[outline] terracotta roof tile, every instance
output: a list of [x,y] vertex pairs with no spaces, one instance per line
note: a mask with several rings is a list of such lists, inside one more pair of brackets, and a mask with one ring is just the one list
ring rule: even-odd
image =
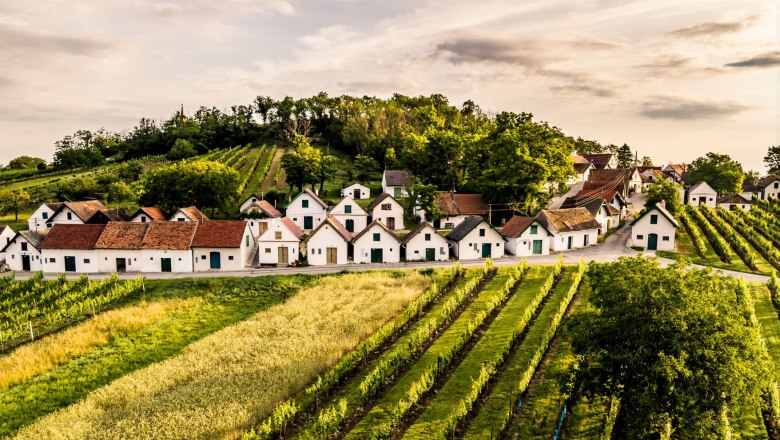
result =
[[133,218],[139,214],[143,213],[147,215],[151,219],[157,221],[164,221],[168,219],[164,212],[160,208],[156,207],[141,207],[130,217]]
[[332,215],[328,214],[323,222],[309,234],[307,240],[313,236],[322,228],[326,225],[330,225],[346,242],[351,242],[353,238],[353,234],[346,230],[346,228]]
[[209,220],[207,216],[201,212],[198,208],[194,206],[182,208],[178,209],[187,217],[192,221],[197,222],[204,220]]
[[144,237],[148,229],[150,223],[128,222],[109,222],[106,226],[95,245],[95,249],[141,249],[143,244]]
[[248,212],[253,208],[260,211],[264,213],[269,217],[273,218],[282,217],[282,214],[279,210],[266,200],[260,200],[253,203],[243,211]]
[[[85,222],[93,215],[100,210],[104,210],[107,208],[98,200],[86,200],[88,201],[70,202],[65,202],[59,207],[58,212],[66,207],[72,211],[78,218]],[[52,217],[57,214],[55,213]]]
[[447,192],[440,192],[436,202],[437,206],[441,212],[449,216],[460,215],[478,215],[483,216],[488,214],[489,210],[489,205],[483,201],[481,194],[462,194]]
[[286,217],[281,217],[281,221],[296,237],[300,239],[304,234],[304,233],[291,219]]
[[196,230],[199,224],[198,222],[183,222],[161,221],[156,221],[150,223],[143,241],[143,249],[170,250],[188,250],[192,242]]
[[246,226],[246,222],[241,220],[213,220],[208,222],[199,223],[190,247],[224,248],[240,248]]
[[578,231],[594,229],[600,229],[601,225],[595,219],[591,213],[584,207],[577,208],[550,210],[543,210],[535,217],[550,230],[554,232],[561,232]]
[[54,224],[41,244],[41,249],[63,249],[86,250],[92,250],[97,242],[106,226],[105,224]]
[[499,230],[504,236],[514,238],[518,237],[535,219],[532,217],[528,217],[515,215]]

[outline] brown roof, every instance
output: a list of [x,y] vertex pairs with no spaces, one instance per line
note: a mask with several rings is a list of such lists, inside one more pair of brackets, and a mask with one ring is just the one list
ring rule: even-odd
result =
[[286,217],[282,217],[281,220],[284,225],[298,238],[300,239],[304,234],[304,233],[291,219]]
[[245,221],[239,220],[215,220],[206,222],[199,223],[190,247],[225,248],[237,248],[241,246],[242,239],[244,238],[244,231],[247,225]]
[[739,194],[734,193],[730,193],[720,197],[717,201],[718,204],[724,203],[729,204],[752,204],[752,202],[746,199],[746,198]]
[[353,238],[353,242],[357,240],[369,231],[372,227],[376,225],[383,229],[387,232],[397,241],[401,241],[399,237],[392,231],[390,230],[383,224],[379,220],[375,220],[370,224]]
[[591,166],[591,162],[586,162],[588,163],[575,163],[574,162],[573,167],[578,174],[582,174],[585,173]]
[[440,192],[436,202],[437,206],[441,212],[449,216],[458,215],[487,215],[489,211],[489,205],[483,201],[481,194],[460,194],[448,192]]
[[25,230],[17,232],[15,236],[6,244],[0,250],[0,252],[4,252],[9,245],[16,241],[17,237],[22,237],[36,249],[40,249],[41,244],[44,238],[45,238],[49,231],[48,229],[37,231]]
[[201,212],[198,208],[194,206],[182,208],[178,209],[187,217],[192,221],[198,222],[202,220],[209,220],[207,216]]
[[105,224],[111,221],[125,221],[124,217],[120,211],[116,209],[104,209],[96,212],[84,223],[95,224]]
[[387,193],[382,193],[368,205],[367,210],[367,211],[371,211],[388,198],[392,200],[400,205],[400,203]]
[[334,228],[334,229],[346,242],[351,242],[354,236],[332,215],[328,214],[325,220],[316,228],[309,234],[309,238],[315,235],[317,231],[318,231],[327,224]]
[[45,205],[51,209],[51,210],[56,211],[64,204],[61,202],[56,202],[54,203],[45,203]]
[[421,222],[411,230],[409,234],[408,234],[402,239],[402,243],[408,243],[413,238],[421,232],[427,227],[429,227],[435,231],[434,227],[429,223],[425,221]]
[[385,184],[388,186],[405,186],[411,184],[413,175],[409,171],[403,170],[384,170],[384,176]]
[[154,221],[150,223],[142,244],[143,249],[172,250],[188,250],[193,240],[194,235],[199,223],[195,222]]
[[[58,212],[66,207],[69,209],[80,219],[85,222],[97,212],[101,210],[105,210],[107,208],[98,200],[87,200],[89,201],[69,202],[63,202],[57,211]],[[57,214],[56,213],[52,217]]]
[[582,164],[589,165],[590,161],[586,158],[582,156],[573,154],[572,153],[571,157],[574,164]]
[[105,224],[54,224],[41,244],[40,249],[62,249],[85,250],[92,250],[97,242],[106,226]]
[[282,217],[282,214],[279,210],[266,200],[261,200],[254,202],[248,207],[243,211],[246,212],[253,208],[257,209],[264,213],[269,217],[273,218]]
[[550,230],[556,232],[561,232],[578,231],[594,229],[600,229],[601,225],[586,208],[582,207],[577,208],[550,210],[543,210],[535,217]]
[[590,189],[584,189],[579,191],[575,194],[574,198],[582,201],[586,199],[601,198],[609,204],[617,195],[622,201],[623,197],[616,189],[611,189],[608,187],[600,187],[602,188]]
[[534,221],[534,217],[529,217],[514,215],[500,230],[503,236],[509,237],[516,238]]
[[621,184],[630,179],[631,172],[633,171],[621,169],[605,169],[601,170],[594,170],[589,174],[588,182],[595,183],[602,185],[614,185]]
[[95,249],[142,249],[144,237],[149,227],[150,223],[131,222],[109,222],[106,226],[95,245]]
[[774,182],[780,180],[780,178],[779,178],[775,176],[769,176],[765,178],[756,183],[756,186],[760,188],[765,188]]
[[152,219],[158,221],[165,221],[167,218],[164,212],[160,208],[156,207],[141,207],[130,217],[133,218],[142,212]]
[[591,162],[598,169],[603,169],[611,160],[613,155],[608,153],[602,154],[587,154],[582,156]]

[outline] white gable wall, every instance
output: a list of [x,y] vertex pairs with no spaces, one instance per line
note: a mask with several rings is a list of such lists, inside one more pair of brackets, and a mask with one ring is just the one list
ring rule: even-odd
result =
[[39,230],[48,229],[47,223],[50,222],[54,211],[45,204],[42,204],[28,219],[28,229],[32,231]]
[[327,265],[327,248],[336,248],[336,264],[342,265],[348,263],[348,244],[344,239],[330,224],[326,224],[307,240],[306,246],[307,258],[310,265]]
[[[388,229],[395,230],[404,229],[404,209],[399,203],[391,199],[386,199],[374,208],[371,213],[372,221],[377,220],[387,227]],[[394,219],[394,228],[390,227],[388,224],[390,218]]]
[[[326,208],[322,207],[316,200],[307,193],[303,193],[286,208],[286,217],[290,218],[301,230],[309,231],[317,228],[326,218]],[[305,217],[311,217],[312,221],[312,228],[305,228]],[[307,207],[303,206],[308,203]]]
[[[520,236],[513,238],[509,238],[505,245],[507,252],[513,255],[518,256],[545,255],[549,255],[550,251],[550,238],[547,231],[535,220]],[[534,246],[534,242],[541,242],[541,254],[533,254]],[[531,226],[538,226],[535,229]]]
[[439,234],[431,227],[426,227],[406,243],[406,261],[426,261],[426,249],[435,249],[435,261],[445,261],[449,259],[449,243],[444,237]]
[[400,262],[400,243],[393,235],[378,225],[374,225],[369,229],[358,239],[353,242],[354,250],[354,254],[353,259],[355,263],[371,263],[371,257],[372,249],[382,249],[382,263],[393,263]]
[[695,206],[706,205],[713,208],[716,206],[717,197],[717,193],[708,185],[704,183],[694,190],[688,192],[688,202]]
[[85,224],[71,209],[66,206],[62,206],[64,207],[49,221],[53,224],[57,223],[62,224]]
[[[344,198],[336,205],[330,209],[329,213],[333,216],[350,232],[356,234],[360,232],[368,226],[368,216],[365,210],[361,207],[348,195]],[[350,223],[348,220],[351,220],[352,228],[348,227]],[[347,207],[350,207],[350,213],[347,212]]]
[[258,238],[258,254],[260,264],[282,264],[279,260],[280,253],[279,248],[287,248],[288,264],[293,262],[299,259],[300,241],[279,219],[270,225],[268,230]]
[[[30,260],[30,271],[40,271],[42,268],[42,261],[40,251],[34,247],[21,236],[19,236],[16,241],[9,245],[6,251],[6,262],[12,271],[21,271],[23,267],[23,260],[24,256],[28,256]],[[22,250],[23,246],[22,243],[25,243],[26,250]]]
[[342,197],[347,196],[352,197],[354,200],[356,195],[355,191],[358,190],[359,192],[359,197],[356,199],[366,199],[370,198],[370,192],[369,188],[363,185],[359,184],[354,184],[342,189],[341,193]]
[[[657,250],[669,251],[673,251],[675,246],[676,227],[662,214],[656,210],[652,210],[642,217],[636,224],[632,225],[632,233],[631,238],[633,246],[648,248],[648,238],[650,234],[655,234],[658,236],[657,241]],[[651,224],[652,216],[657,216],[657,224]]]
[[763,193],[762,196],[763,200],[767,200],[770,197],[775,199],[780,197],[780,181],[776,181],[771,183],[767,187],[763,189]]
[[[454,242],[453,251],[456,258],[463,260],[473,260],[482,258],[482,244],[489,244],[491,247],[491,258],[496,259],[503,257],[505,252],[505,242],[503,236],[484,221],[471,231],[459,242]],[[484,236],[480,236],[480,230],[484,230]]]

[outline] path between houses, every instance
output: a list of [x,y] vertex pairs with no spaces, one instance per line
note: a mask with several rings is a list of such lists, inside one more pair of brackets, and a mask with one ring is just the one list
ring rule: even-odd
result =
[[265,191],[273,189],[277,189],[284,188],[284,180],[281,175],[277,184],[274,183],[274,177],[276,173],[280,166],[281,158],[285,151],[283,148],[278,148],[275,153],[271,165],[265,178],[260,188]]

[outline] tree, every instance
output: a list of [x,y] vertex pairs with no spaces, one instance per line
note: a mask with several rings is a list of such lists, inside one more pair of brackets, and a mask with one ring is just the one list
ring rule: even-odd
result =
[[132,187],[123,181],[118,181],[111,183],[108,187],[108,192],[109,198],[116,202],[119,206],[125,200],[131,199],[135,195]]
[[221,163],[209,161],[196,161],[192,162],[178,162],[148,171],[142,180],[142,191],[140,202],[142,206],[158,206],[168,212],[172,212],[179,208],[193,205],[203,209],[208,208],[225,210],[237,199],[240,176],[237,171]]
[[177,139],[174,144],[170,151],[166,154],[166,158],[173,161],[178,160],[189,158],[197,155],[197,152],[195,148],[192,143],[184,139]]
[[622,169],[626,169],[631,168],[633,164],[635,159],[634,154],[631,149],[628,145],[624,143],[617,151],[617,164],[618,168]]
[[373,177],[375,173],[379,171],[379,164],[376,160],[369,156],[365,155],[357,155],[354,159],[354,167],[357,172],[357,178],[359,182],[365,182],[369,181]]
[[647,196],[645,200],[645,206],[649,207],[654,204],[664,201],[665,203],[665,208],[673,215],[681,211],[682,207],[679,186],[673,184],[665,179],[659,179],[651,184],[648,190]]
[[116,172],[116,176],[120,179],[128,183],[138,180],[143,171],[143,163],[138,160],[129,160],[119,166]]
[[105,159],[95,142],[95,135],[91,132],[87,130],[80,130],[71,135],[65,136],[62,140],[55,142],[55,146],[56,150],[54,156],[53,163],[56,168],[63,169],[68,169],[86,167],[93,167],[104,163]]
[[323,154],[320,158],[316,172],[316,177],[319,183],[319,192],[322,193],[324,184],[326,180],[332,178],[335,174],[338,161],[336,157],[331,155]]
[[760,174],[756,171],[746,171],[744,174],[745,177],[743,183],[743,188],[755,188],[760,179]]
[[426,214],[425,217],[426,221],[431,222],[441,218],[442,214],[437,205],[437,203],[439,193],[435,185],[425,184],[416,181],[406,187],[409,196],[404,199],[406,211],[411,215],[417,210],[424,210]]
[[768,168],[769,174],[774,175],[780,175],[780,145],[776,145],[778,146],[773,146],[768,149],[768,152],[764,158],[764,162]]
[[768,355],[762,346],[758,326],[750,325],[752,309],[746,304],[746,287],[735,279],[718,276],[710,270],[694,269],[682,262],[662,269],[654,258],[622,258],[616,263],[592,264],[588,272],[591,288],[590,301],[592,305],[572,317],[572,347],[576,357],[573,380],[574,393],[588,397],[616,397],[620,402],[620,411],[616,428],[616,438],[648,439],[688,438],[723,438],[729,408],[759,407],[763,391],[769,388],[771,370]]
[[733,160],[728,155],[709,152],[705,157],[701,157],[693,161],[690,168],[690,175],[691,183],[696,183],[702,181],[707,182],[718,194],[733,193],[740,193],[745,176],[740,163]]
[[653,167],[654,165],[652,159],[648,156],[643,156],[640,162],[642,167]]
[[595,154],[604,153],[605,149],[602,145],[595,141],[590,140],[586,140],[580,137],[579,137],[574,140],[573,141],[574,148],[578,155]]
[[291,188],[297,187],[299,192],[302,191],[304,185],[309,184],[313,185],[319,181],[319,176],[322,157],[321,151],[311,146],[308,140],[305,136],[297,135],[293,140],[295,148],[291,151],[283,155],[281,159],[281,165],[284,169],[287,175],[286,179]]
[[43,164],[45,169],[46,161],[40,158],[28,156],[25,155],[15,158],[10,161],[6,167],[6,169],[14,170],[23,169],[39,169],[40,165]]
[[4,213],[13,212],[15,217],[15,222],[18,223],[18,212],[25,207],[30,200],[30,196],[28,192],[23,189],[18,189],[16,190],[3,190],[0,194],[0,209]]
[[[97,178],[90,176],[72,178],[66,181],[61,181],[54,185],[53,192],[61,199],[79,200],[80,199],[97,197],[102,192],[106,192],[106,188],[99,183]],[[104,184],[109,184],[112,180],[108,179],[110,175],[99,176]]]

